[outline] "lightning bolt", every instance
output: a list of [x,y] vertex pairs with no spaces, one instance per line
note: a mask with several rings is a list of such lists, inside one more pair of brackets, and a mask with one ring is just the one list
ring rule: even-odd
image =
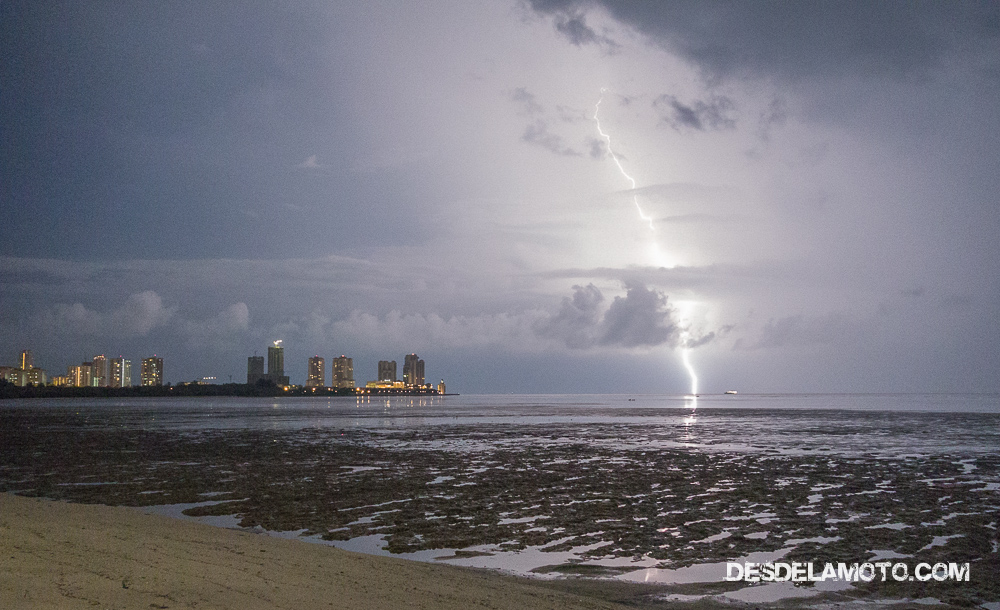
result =
[[[607,89],[602,87],[600,97],[595,105],[593,117],[598,133],[605,141],[609,155],[624,178],[630,183],[633,197],[633,202],[637,210],[640,219],[648,224],[651,231],[655,233],[655,227],[652,218],[645,214],[638,200],[638,196],[635,192],[638,183],[624,168],[620,159],[613,149],[610,135],[604,132],[601,126],[599,115],[602,102]],[[691,348],[687,346],[692,338],[689,330],[684,330],[681,336],[681,356],[683,364],[691,380],[691,392],[692,406],[696,406],[698,387],[698,377],[690,359]],[[655,253],[659,256],[659,250],[654,242],[653,247]]]
[[690,353],[691,349],[685,346],[682,350],[682,361],[691,379],[691,395],[697,397],[698,389],[698,378],[690,360]]
[[641,219],[649,224],[650,230],[655,232],[655,229],[652,218],[646,215],[639,204],[638,197],[634,192],[637,186],[636,180],[626,172],[619,158],[612,148],[610,135],[606,133],[602,130],[599,117],[600,107],[603,100],[603,95],[607,89],[602,89],[600,98],[596,104],[593,119],[596,124],[598,133],[605,140],[608,152],[610,156],[623,176],[630,182],[633,193],[633,202]]

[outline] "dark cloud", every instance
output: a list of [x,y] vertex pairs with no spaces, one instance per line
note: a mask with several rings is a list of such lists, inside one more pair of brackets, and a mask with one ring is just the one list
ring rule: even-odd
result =
[[556,154],[563,156],[582,156],[581,153],[566,145],[562,137],[548,131],[548,123],[540,118],[526,127],[521,140],[527,143],[539,146]]
[[703,131],[707,129],[733,129],[736,125],[736,121],[727,114],[733,111],[735,106],[731,99],[723,96],[714,96],[707,100],[697,100],[690,104],[684,104],[676,96],[664,94],[654,100],[653,104],[661,113],[661,120],[676,129],[687,127]]
[[629,0],[583,0],[565,1],[531,0],[531,6],[539,13],[553,17],[557,30],[577,45],[596,42],[584,31],[578,31],[588,10],[600,6],[616,19],[696,63],[712,75],[724,76],[740,74],[769,75],[791,79],[853,74],[872,76],[910,74],[935,64],[951,50],[1000,36],[1000,4],[993,2],[828,2],[824,3],[771,1],[753,2],[727,2],[723,0],[666,2],[636,2]]
[[606,310],[602,310],[603,296],[600,290],[591,283],[586,286],[574,286],[574,297],[565,297],[557,314],[549,318],[536,322],[534,326],[535,332],[542,337],[556,340],[573,349],[583,349],[598,346],[633,348],[652,347],[665,344],[675,346],[679,344],[681,331],[674,318],[674,311],[669,307],[664,293],[638,285],[629,286],[624,297],[616,297]]
[[[834,312],[823,316],[808,316],[800,314],[769,320],[761,330],[757,340],[747,349],[762,349],[779,348],[789,346],[833,343],[854,338],[856,325],[843,313]],[[742,342],[735,347],[742,348]]]
[[535,331],[542,337],[559,340],[571,348],[578,349],[591,347],[595,341],[594,332],[599,323],[603,296],[599,289],[592,284],[585,286],[573,286],[574,292],[573,297],[564,297],[559,311],[556,315],[535,324]]
[[519,105],[524,113],[531,115],[544,113],[544,109],[537,101],[535,95],[531,93],[524,87],[518,87],[512,92],[510,97],[512,101]]
[[595,160],[602,160],[606,156],[608,148],[606,141],[595,138],[591,138],[588,140],[589,148],[588,156]]
[[606,36],[599,34],[587,24],[584,12],[575,6],[576,3],[559,1],[542,0],[532,3],[533,9],[553,15],[555,29],[573,44],[579,46],[590,44],[602,45],[611,51],[619,46],[615,41]]
[[606,313],[602,324],[601,345],[613,345],[625,347],[649,347],[665,344],[675,346],[679,343],[680,330],[673,318],[673,311],[668,307],[666,295],[661,292],[647,289],[644,285],[629,287],[625,297],[616,297]]

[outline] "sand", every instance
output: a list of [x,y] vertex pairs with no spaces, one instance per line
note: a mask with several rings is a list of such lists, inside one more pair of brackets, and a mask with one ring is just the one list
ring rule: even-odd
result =
[[415,608],[465,609],[476,608],[513,609],[624,608],[618,605],[557,590],[546,584],[492,572],[353,553],[330,547],[145,514],[131,508],[76,504],[0,494],[0,608],[125,608],[300,609],[323,608],[356,609]]

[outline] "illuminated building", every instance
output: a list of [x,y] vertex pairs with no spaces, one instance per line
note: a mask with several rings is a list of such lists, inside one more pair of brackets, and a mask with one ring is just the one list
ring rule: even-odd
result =
[[272,377],[279,377],[284,375],[283,362],[283,347],[281,346],[282,340],[275,340],[272,346],[268,346],[268,375]]
[[369,389],[389,389],[402,391],[406,389],[406,387],[402,381],[384,381],[380,380],[367,382],[365,387]]
[[92,362],[85,362],[80,365],[68,367],[67,376],[70,380],[70,385],[77,387],[90,387],[93,385],[92,370]]
[[141,361],[140,378],[140,386],[163,386],[163,358],[155,356],[146,358]]
[[108,369],[108,362],[104,354],[95,356],[92,361],[92,380],[94,384],[99,387],[104,387],[108,386],[109,380]]
[[405,356],[404,360],[403,375],[404,384],[408,386],[420,386],[424,385],[424,361],[418,358],[417,354],[410,354]]
[[438,394],[443,395],[447,394],[446,393],[446,386],[444,380],[442,379],[439,383],[437,387]]
[[381,382],[397,382],[397,366],[396,361],[378,361],[378,371],[377,380]]
[[50,382],[52,386],[58,387],[62,387],[73,386],[72,381],[69,376],[58,375],[51,377]]
[[263,380],[268,380],[279,386],[289,386],[289,378],[284,375],[284,354],[281,340],[275,340],[272,346],[268,346],[267,367],[267,373],[264,372],[264,358],[260,356],[248,356],[247,383],[253,385]]
[[33,356],[31,350],[23,350],[20,355],[19,360],[20,365],[20,369],[24,370],[28,370],[33,368]]
[[248,356],[247,377],[247,384],[256,384],[261,379],[265,377],[264,368],[264,356]]
[[306,387],[325,387],[325,359],[317,355],[308,360],[307,376]]
[[4,366],[0,368],[0,379],[2,379],[17,386],[23,386],[25,382],[26,372],[22,369],[18,367],[12,367]]
[[32,384],[40,386],[46,385],[48,380],[46,371],[40,368],[33,367],[25,371],[25,384],[27,385]]
[[332,373],[331,386],[335,388],[355,388],[355,383],[353,373],[353,360],[343,355],[332,360]]
[[[132,378],[131,361],[122,357],[118,357],[110,361],[109,387],[119,388],[132,387]],[[88,365],[92,363],[84,363]]]

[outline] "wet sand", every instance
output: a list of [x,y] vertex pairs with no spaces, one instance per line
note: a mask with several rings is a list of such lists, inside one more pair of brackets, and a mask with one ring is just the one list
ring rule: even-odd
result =
[[567,593],[521,579],[484,571],[371,556],[293,540],[282,539],[145,514],[129,508],[73,504],[0,493],[0,608],[178,608],[182,607],[252,609],[312,608],[372,609],[391,608],[608,609],[625,607]]

